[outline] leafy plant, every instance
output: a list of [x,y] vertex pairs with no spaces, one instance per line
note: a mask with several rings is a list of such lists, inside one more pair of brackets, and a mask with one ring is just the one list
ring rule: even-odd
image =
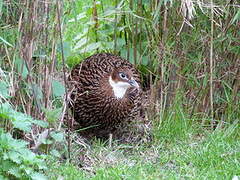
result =
[[[46,156],[42,155],[37,155],[30,150],[27,146],[29,143],[23,140],[14,138],[12,134],[23,132],[28,134],[31,130],[33,125],[37,125],[45,128],[49,125],[46,122],[39,120],[34,119],[30,116],[21,112],[16,111],[12,106],[9,101],[10,97],[9,88],[8,89],[9,84],[5,81],[3,79],[0,83],[0,128],[0,178],[3,179],[13,178],[24,179],[46,179],[48,178],[44,175],[44,171],[47,167],[45,162]],[[5,129],[11,129],[12,135],[1,127],[5,127]]]
[[0,150],[0,177],[9,178],[13,178],[13,177],[21,179],[47,179],[47,178],[43,173],[44,170],[47,169],[46,165],[44,161],[46,156],[42,155],[37,155],[31,151],[27,148],[27,142],[22,140],[14,139],[10,133],[5,133],[2,128],[1,130],[0,128],[0,145],[1,143]]
[[20,112],[14,110],[9,103],[8,104],[7,102],[0,105],[0,117],[1,119],[10,120],[11,124],[12,122],[13,128],[14,128],[18,129],[22,131],[29,132],[31,131],[31,126],[34,124],[38,125],[42,127],[47,127],[47,123],[43,121],[39,120],[35,120],[31,117],[30,116]]
[[[45,162],[45,156],[41,155],[37,155],[27,148],[28,142],[19,139],[15,139],[10,133],[5,133],[4,129],[0,128],[0,169],[0,177],[9,178],[13,177],[21,179],[47,179],[43,174],[43,170],[47,168]],[[0,124],[2,124],[3,120],[11,122],[13,126],[12,132],[15,129],[25,132],[30,132],[31,128],[33,124],[39,125],[46,128],[47,124],[45,122],[38,120],[33,119],[29,116],[23,113],[15,111],[10,105],[11,104],[7,103],[0,104]]]

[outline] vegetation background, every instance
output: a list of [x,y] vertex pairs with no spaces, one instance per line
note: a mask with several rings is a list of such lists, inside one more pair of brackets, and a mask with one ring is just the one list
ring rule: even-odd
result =
[[[179,0],[74,0],[57,0],[53,1],[41,0],[0,0],[0,147],[0,179],[188,179],[240,179],[240,173],[240,13],[240,3],[236,0]],[[121,144],[116,141],[110,142],[100,142],[96,140],[90,144],[83,142],[76,132],[69,131],[71,124],[64,125],[64,115],[67,111],[65,94],[67,86],[66,77],[71,68],[85,58],[97,52],[109,52],[121,55],[137,66],[142,75],[143,87],[148,93],[149,104],[145,115],[152,124],[149,128],[152,137],[152,141],[130,144]]]

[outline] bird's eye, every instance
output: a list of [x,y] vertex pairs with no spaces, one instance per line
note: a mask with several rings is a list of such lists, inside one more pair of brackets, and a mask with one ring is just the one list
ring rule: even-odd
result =
[[125,73],[120,72],[119,74],[120,78],[125,79],[127,79],[127,77]]

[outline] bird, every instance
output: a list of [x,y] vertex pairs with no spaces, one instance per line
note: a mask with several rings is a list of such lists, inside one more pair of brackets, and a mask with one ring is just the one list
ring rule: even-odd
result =
[[122,125],[127,124],[137,117],[140,111],[142,98],[141,97],[142,92],[140,76],[136,68],[127,60],[117,55],[109,53],[97,53],[85,59],[71,70],[70,75],[68,79],[70,88],[70,100],[69,107],[72,113],[74,120],[80,125],[80,132],[86,132],[85,135],[90,133],[97,137],[106,137],[115,131]]

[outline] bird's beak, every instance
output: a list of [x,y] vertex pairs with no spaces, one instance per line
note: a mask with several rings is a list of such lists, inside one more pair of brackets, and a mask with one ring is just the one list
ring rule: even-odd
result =
[[137,82],[135,80],[131,79],[130,81],[129,79],[129,83],[132,87],[133,86],[137,88],[139,88],[139,86]]

